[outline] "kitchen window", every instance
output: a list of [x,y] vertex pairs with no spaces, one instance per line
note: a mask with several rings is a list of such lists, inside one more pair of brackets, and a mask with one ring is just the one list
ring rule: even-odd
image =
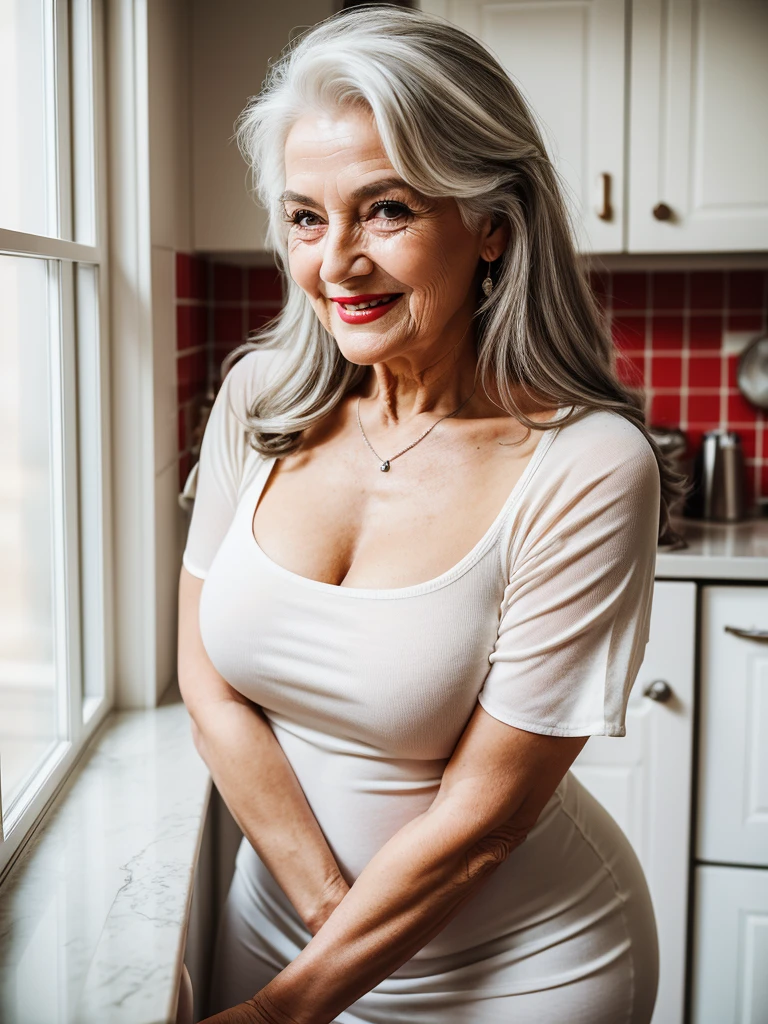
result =
[[103,15],[101,0],[0,0],[0,137],[3,141],[0,181],[0,873],[5,868],[111,705],[108,549],[107,280],[105,225]]

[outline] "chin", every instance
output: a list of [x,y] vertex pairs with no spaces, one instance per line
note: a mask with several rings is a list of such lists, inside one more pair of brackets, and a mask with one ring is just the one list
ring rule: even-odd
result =
[[412,348],[412,340],[402,336],[405,332],[392,328],[375,333],[370,327],[366,330],[352,328],[348,331],[336,331],[332,333],[342,354],[350,361],[362,364],[370,364],[387,361],[399,357]]

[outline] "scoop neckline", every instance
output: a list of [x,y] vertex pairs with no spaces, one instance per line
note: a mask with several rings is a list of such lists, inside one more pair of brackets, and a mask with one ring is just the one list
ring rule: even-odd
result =
[[[508,514],[518,500],[560,430],[545,430],[537,442],[526,466],[490,526],[469,552],[450,568],[432,579],[403,587],[377,588],[347,587],[313,579],[294,572],[274,561],[260,546],[254,535],[252,526],[259,499],[277,461],[277,456],[266,459],[242,499],[246,511],[245,524],[250,545],[256,558],[277,575],[304,587],[325,593],[334,592],[344,597],[370,599],[397,599],[426,594],[448,585],[464,575],[485,555],[495,541]],[[561,420],[566,411],[570,412],[575,406],[562,406],[548,422]]]

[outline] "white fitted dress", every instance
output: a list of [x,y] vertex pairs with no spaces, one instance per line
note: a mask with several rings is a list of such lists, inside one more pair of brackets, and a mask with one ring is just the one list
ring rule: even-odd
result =
[[[444,768],[477,702],[495,719],[529,731],[559,736],[624,735],[627,701],[648,641],[659,514],[659,475],[654,455],[642,432],[618,414],[594,410],[579,422],[543,433],[521,477],[483,538],[453,568],[426,582],[393,590],[342,587],[306,578],[276,564],[257,546],[252,529],[253,510],[276,460],[260,456],[246,443],[246,410],[281,353],[266,349],[247,353],[225,378],[204,434],[193,514],[183,559],[187,571],[205,580],[200,599],[200,634],[213,665],[232,686],[263,708],[347,881],[352,884],[374,853],[407,822],[430,806]],[[405,964],[337,1017],[342,1024],[649,1024],[658,982],[658,949],[654,912],[640,863],[620,827],[569,771],[524,842],[446,927]],[[242,840],[217,940],[211,1013],[249,998],[295,957],[312,936],[246,839]]]

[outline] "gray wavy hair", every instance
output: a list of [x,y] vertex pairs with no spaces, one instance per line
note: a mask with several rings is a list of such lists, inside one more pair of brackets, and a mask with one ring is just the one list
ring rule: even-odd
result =
[[[288,274],[287,230],[278,197],[284,188],[284,144],[292,124],[309,110],[330,110],[352,104],[371,112],[392,167],[410,185],[430,197],[454,197],[467,230],[476,231],[484,215],[509,221],[511,242],[493,266],[494,288],[490,297],[480,299],[476,313],[477,376],[483,388],[492,379],[504,410],[530,430],[557,429],[599,408],[619,413],[643,431],[657,459],[661,485],[659,541],[666,544],[680,539],[669,523],[669,507],[685,495],[687,478],[676,470],[645,428],[643,392],[621,383],[616,372],[616,349],[576,251],[561,185],[524,98],[495,57],[474,37],[437,16],[384,4],[341,11],[294,39],[270,67],[260,95],[251,98],[236,125],[236,140],[252,171],[255,193],[268,212],[267,240],[288,287],[282,312],[224,359],[222,373],[254,347],[286,349],[278,371],[248,409],[249,444],[263,456],[284,456],[300,448],[303,431],[331,411],[364,377],[369,367],[348,362],[316,315],[308,297]],[[556,424],[531,420],[517,407],[515,389],[546,399],[551,407],[577,406]]]

